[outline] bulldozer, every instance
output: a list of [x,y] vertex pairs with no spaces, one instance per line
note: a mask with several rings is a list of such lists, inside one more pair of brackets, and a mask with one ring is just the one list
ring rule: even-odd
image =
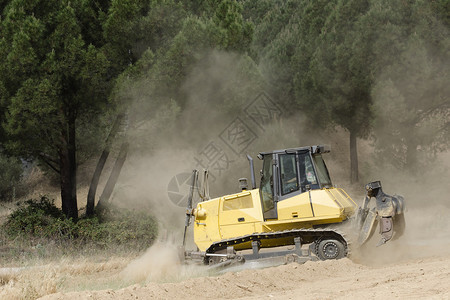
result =
[[361,247],[373,234],[378,223],[381,237],[377,247],[402,235],[405,227],[404,208],[404,197],[397,195],[391,196],[384,193],[380,181],[371,182],[365,185],[366,195],[360,208],[343,189],[333,186],[323,155],[330,152],[330,147],[319,145],[279,150],[259,153],[258,157],[262,162],[262,167],[259,188],[256,187],[253,159],[248,155],[252,185],[250,189],[246,178],[239,179],[240,192],[211,199],[203,199],[194,208],[192,202],[195,187],[198,187],[198,170],[193,171],[191,188],[189,193],[183,242],[185,247],[187,227],[193,224],[194,241],[197,249],[193,251],[184,251],[184,259],[212,266],[223,267],[250,261],[289,261],[304,262],[310,260],[321,260],[338,259],[350,256],[351,249]]

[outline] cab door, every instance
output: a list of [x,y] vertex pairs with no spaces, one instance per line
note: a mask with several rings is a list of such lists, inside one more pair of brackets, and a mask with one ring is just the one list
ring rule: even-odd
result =
[[279,167],[279,201],[277,204],[277,210],[278,220],[284,220],[310,218],[314,216],[310,193],[305,187],[307,182],[302,182],[302,179],[312,175],[310,173],[309,176],[305,170],[305,158],[309,158],[309,152],[296,152],[294,153],[284,153],[278,155]]
[[277,171],[276,154],[264,155],[262,174],[260,188],[260,192],[262,209],[264,220],[273,219],[277,219],[277,204],[278,200],[277,187],[278,180]]

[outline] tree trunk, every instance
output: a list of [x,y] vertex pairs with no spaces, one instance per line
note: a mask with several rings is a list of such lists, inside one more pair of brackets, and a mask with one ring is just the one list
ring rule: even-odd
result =
[[76,187],[76,159],[75,126],[75,113],[69,113],[67,127],[67,131],[63,131],[61,137],[62,143],[59,150],[60,162],[60,174],[61,192],[62,208],[63,212],[68,218],[72,218],[76,222],[78,218]]
[[60,166],[60,176],[61,192],[62,210],[65,215],[69,218],[69,212],[71,209],[71,183],[69,167],[69,157],[67,149],[64,144],[59,150]]
[[120,113],[116,118],[116,119],[107,138],[105,143],[105,147],[99,159],[91,181],[89,190],[87,198],[86,213],[87,217],[93,215],[95,203],[95,197],[98,185],[99,180],[103,169],[107,159],[109,155],[112,142],[120,128],[120,123],[122,122],[124,115]]
[[357,137],[356,133],[352,130],[351,132],[350,130],[350,179],[351,183],[356,183],[359,181],[358,170],[358,165],[357,144]]
[[108,180],[98,202],[97,207],[99,209],[103,209],[108,202],[113,191],[119,176],[127,155],[129,143],[126,140],[121,146],[120,151],[115,163]]

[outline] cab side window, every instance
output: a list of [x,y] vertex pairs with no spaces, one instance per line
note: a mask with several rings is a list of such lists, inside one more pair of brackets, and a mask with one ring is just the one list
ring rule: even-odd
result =
[[266,157],[264,158],[263,167],[263,176],[261,179],[261,186],[260,186],[263,203],[264,212],[266,212],[274,208],[273,195],[273,185],[272,162],[272,157],[270,156],[271,157]]
[[296,159],[296,154],[283,154],[279,156],[280,165],[281,185],[281,191],[283,195],[299,190],[298,173]]

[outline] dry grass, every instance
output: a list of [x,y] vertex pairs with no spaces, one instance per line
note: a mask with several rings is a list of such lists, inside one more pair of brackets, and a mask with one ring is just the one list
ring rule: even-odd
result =
[[127,286],[130,282],[120,274],[131,261],[143,254],[135,249],[130,249],[125,246],[104,250],[91,245],[77,245],[73,242],[61,243],[41,243],[16,240],[0,247],[0,299],[34,299],[58,292],[110,289],[116,289]]
[[121,278],[120,273],[129,262],[133,260],[134,256],[120,257],[110,257],[105,253],[107,259],[95,258],[70,258],[66,257],[44,265],[40,265],[41,260],[29,261],[27,267],[19,268],[0,268],[0,299],[35,299],[42,296],[58,292],[91,290],[106,289],[112,288],[116,289],[126,286],[126,282]]
[[157,242],[145,252],[138,253],[129,248],[128,254],[123,256],[113,256],[109,253],[99,251],[95,254],[88,255],[76,253],[72,256],[65,256],[51,261],[47,258],[31,258],[21,261],[22,267],[18,268],[0,268],[0,299],[35,299],[47,295],[59,292],[65,293],[70,292],[101,290],[110,289],[115,290],[135,284],[145,284],[151,282],[175,282],[184,280],[188,278],[206,275],[204,268],[181,265],[178,259],[177,248],[173,243],[165,242]]
[[[73,292],[103,290],[117,290],[135,284],[147,284],[151,282],[178,282],[189,278],[207,275],[206,269],[195,266],[186,266],[180,263],[178,255],[178,246],[172,241],[157,242],[145,252],[138,252],[133,249],[123,250],[124,255],[117,255],[118,250],[104,251],[90,249],[88,253],[72,248],[73,254],[62,256],[53,256],[58,258],[51,259],[48,257],[30,256],[21,260],[16,259],[15,266],[21,267],[0,267],[0,299],[35,299],[47,295],[60,292],[64,293]],[[59,249],[52,249],[53,253],[58,253]]]

